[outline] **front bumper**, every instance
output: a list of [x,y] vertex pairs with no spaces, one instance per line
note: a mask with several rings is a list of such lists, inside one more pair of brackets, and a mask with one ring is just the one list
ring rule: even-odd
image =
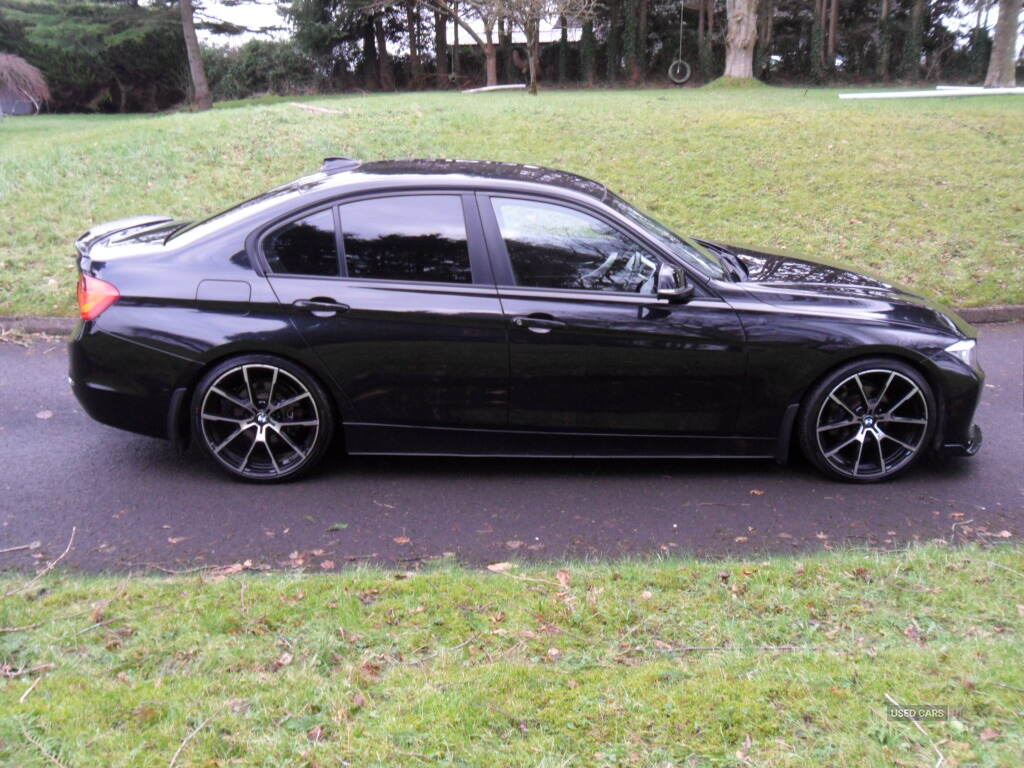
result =
[[940,448],[941,455],[946,456],[954,456],[969,457],[975,455],[981,448],[983,441],[983,434],[981,429],[977,424],[973,424],[968,433],[966,440],[957,442],[945,442]]

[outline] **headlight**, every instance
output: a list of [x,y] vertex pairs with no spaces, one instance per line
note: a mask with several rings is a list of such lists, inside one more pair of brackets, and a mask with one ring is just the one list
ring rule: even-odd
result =
[[967,366],[972,368],[976,367],[976,340],[972,339],[966,339],[954,343],[946,347],[944,351],[960,360]]

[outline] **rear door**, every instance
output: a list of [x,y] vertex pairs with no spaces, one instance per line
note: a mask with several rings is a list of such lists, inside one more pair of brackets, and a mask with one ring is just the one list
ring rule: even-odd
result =
[[503,315],[484,248],[473,194],[441,191],[377,195],[348,200],[300,215],[270,230],[259,243],[271,285],[300,332],[320,357],[351,404],[346,425],[361,424],[442,427],[504,427],[507,422],[508,351]]
[[698,285],[696,295],[684,303],[671,304],[655,296],[655,270],[663,257],[595,210],[560,201],[494,194],[480,196],[480,208],[507,322],[510,342],[510,425],[514,428],[587,432],[699,436],[690,443],[675,443],[678,452],[725,453],[729,445],[717,436],[730,435],[735,425],[745,374],[745,354],[740,321],[729,305]]

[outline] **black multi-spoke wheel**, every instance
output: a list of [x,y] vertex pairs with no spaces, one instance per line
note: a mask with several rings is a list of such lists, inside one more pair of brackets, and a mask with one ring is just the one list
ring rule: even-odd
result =
[[871,482],[890,478],[908,468],[926,449],[934,431],[935,403],[930,387],[920,374],[909,366],[892,360],[879,359],[861,361],[845,366],[828,377],[810,394],[801,411],[800,438],[803,450],[811,462],[830,475],[853,482]]
[[332,416],[325,394],[315,380],[299,367],[274,357],[252,355],[227,361],[215,367],[200,382],[193,399],[193,423],[194,433],[208,455],[231,474],[256,481],[275,481],[295,476],[312,465],[319,459],[332,436]]

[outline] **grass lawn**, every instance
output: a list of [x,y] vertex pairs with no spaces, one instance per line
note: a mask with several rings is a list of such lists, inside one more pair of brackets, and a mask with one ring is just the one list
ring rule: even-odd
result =
[[[1014,547],[949,549],[931,545],[897,553],[851,551],[747,561],[679,560],[514,568],[501,574],[440,564],[409,574],[360,567],[331,574],[290,573],[221,575],[212,572],[166,577],[82,577],[54,572],[28,590],[0,601],[0,627],[31,627],[0,633],[0,726],[0,764],[28,768],[61,765],[78,768],[168,766],[181,746],[175,766],[693,766],[934,766],[941,752],[946,765],[1012,766],[1024,764],[1024,549]],[[949,719],[919,725],[888,719],[886,695],[903,705],[940,705],[954,710]],[[0,595],[21,583],[10,575],[0,582]]]
[[935,100],[840,102],[834,90],[761,87],[623,91],[545,91],[535,98],[510,92],[471,96],[449,93],[323,97],[307,100],[344,114],[311,114],[276,99],[224,104],[210,113],[121,116],[46,116],[0,120],[0,313],[73,314],[72,240],[93,223],[145,212],[190,217],[210,213],[317,168],[322,155],[345,154],[367,159],[413,156],[503,159],[555,166],[596,178],[682,232],[802,253],[877,272],[955,305],[1024,302],[1024,98],[1010,96]]

